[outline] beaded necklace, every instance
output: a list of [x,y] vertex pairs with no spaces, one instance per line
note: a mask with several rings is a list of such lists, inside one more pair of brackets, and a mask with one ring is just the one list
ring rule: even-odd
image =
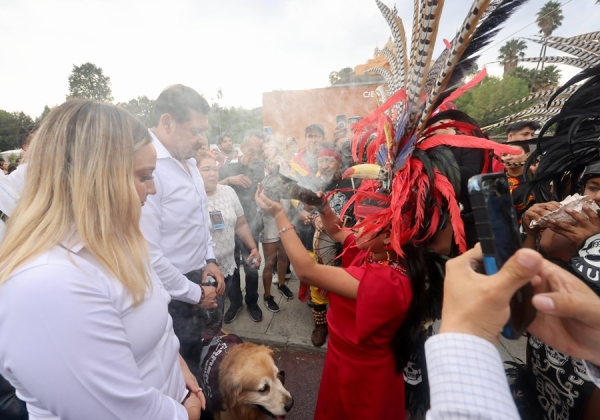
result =
[[368,263],[372,263],[377,264],[384,266],[388,266],[400,272],[405,275],[407,275],[406,269],[399,261],[391,259],[389,253],[387,253],[389,259],[383,260],[374,260],[373,256],[373,252],[369,252],[366,259]]

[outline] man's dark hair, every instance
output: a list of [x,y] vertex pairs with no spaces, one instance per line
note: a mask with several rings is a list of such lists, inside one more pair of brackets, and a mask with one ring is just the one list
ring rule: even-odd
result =
[[530,153],[530,148],[529,144],[525,141],[520,141],[516,140],[518,141],[507,142],[506,144],[511,146],[515,146],[519,147],[523,149],[525,153]]
[[24,146],[25,142],[29,137],[31,134],[38,130],[39,126],[35,124],[31,124],[26,127],[22,127],[19,129],[18,136],[18,144],[21,148]]
[[323,126],[319,124],[312,124],[308,126],[307,126],[305,130],[305,135],[309,133],[310,132],[318,132],[325,136],[325,131]]
[[242,145],[245,146],[247,145],[251,137],[255,137],[259,139],[264,141],[265,139],[264,132],[260,130],[256,129],[250,129],[245,132],[245,133],[244,137],[242,141]]
[[217,143],[218,145],[222,144],[223,140],[226,138],[232,138],[230,134],[228,133],[223,133],[217,137]]
[[428,119],[425,126],[428,127],[442,120],[450,119],[449,120],[466,123],[476,127],[470,134],[473,136],[483,138],[485,137],[484,133],[481,131],[479,123],[474,119],[464,112],[459,110],[450,109],[450,110],[443,111]]
[[510,124],[507,128],[506,133],[507,134],[520,131],[525,128],[529,128],[533,130],[534,131],[538,130],[542,127],[541,126],[538,122],[534,121],[521,121],[523,122],[518,122]]
[[169,86],[163,90],[157,99],[154,106],[153,121],[154,126],[158,126],[161,115],[167,113],[173,117],[177,123],[182,123],[188,121],[190,117],[190,109],[204,115],[209,115],[210,107],[207,101],[197,92],[192,88],[179,84]]

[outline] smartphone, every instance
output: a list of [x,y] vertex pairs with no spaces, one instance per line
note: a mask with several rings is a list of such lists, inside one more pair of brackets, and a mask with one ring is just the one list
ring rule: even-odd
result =
[[344,114],[340,114],[336,116],[336,128],[346,128],[347,126],[347,122],[346,115]]
[[[473,176],[468,182],[468,189],[473,210],[476,227],[483,254],[484,268],[487,275],[494,275],[502,266],[516,251],[522,247],[519,227],[509,187],[507,178],[504,172]],[[531,302],[533,295],[532,285],[528,283],[516,292],[511,299],[510,304],[511,315],[509,320],[503,329],[502,335],[509,339],[518,340],[535,317],[536,312]]]

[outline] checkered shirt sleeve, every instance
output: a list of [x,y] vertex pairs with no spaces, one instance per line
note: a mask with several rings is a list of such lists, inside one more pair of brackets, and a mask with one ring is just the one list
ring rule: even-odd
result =
[[426,341],[426,357],[430,386],[431,408],[427,414],[427,420],[456,420],[460,419],[501,420],[520,419],[507,382],[501,358],[496,348],[489,341],[471,335],[452,333],[444,333],[432,337]]

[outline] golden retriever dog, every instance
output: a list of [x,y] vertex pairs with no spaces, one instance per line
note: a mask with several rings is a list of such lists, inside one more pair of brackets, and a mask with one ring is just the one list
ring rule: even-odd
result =
[[249,343],[244,343],[231,348],[221,362],[219,373],[219,387],[223,397],[225,411],[215,412],[215,419],[220,420],[261,420],[271,416],[277,419],[284,419],[294,403],[292,396],[284,387],[279,370],[275,363],[273,351],[266,346]]

